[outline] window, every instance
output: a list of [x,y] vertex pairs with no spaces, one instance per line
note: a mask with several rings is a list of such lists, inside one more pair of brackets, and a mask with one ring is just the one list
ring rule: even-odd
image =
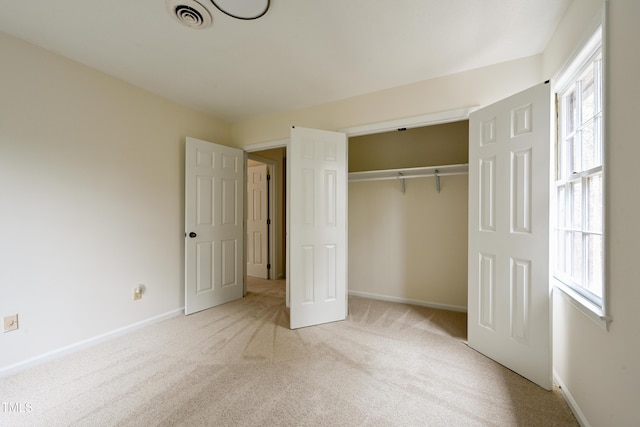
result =
[[558,136],[556,148],[555,191],[553,227],[555,247],[552,267],[555,279],[575,293],[604,316],[605,312],[604,259],[604,179],[603,82],[602,32],[600,28],[563,75],[557,88],[558,96]]

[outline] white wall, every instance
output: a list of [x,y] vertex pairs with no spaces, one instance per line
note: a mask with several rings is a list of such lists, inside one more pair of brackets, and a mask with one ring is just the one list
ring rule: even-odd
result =
[[542,55],[539,55],[425,81],[313,107],[260,117],[234,124],[232,131],[234,143],[240,147],[262,142],[289,138],[290,128],[294,125],[329,130],[338,130],[355,126],[435,113],[473,106],[490,104],[543,81],[542,68]]
[[349,291],[361,295],[412,301],[416,303],[460,310],[467,310],[468,175],[441,177],[441,192],[437,193],[434,177],[407,179],[405,195],[401,191],[398,180],[355,182],[349,183]]
[[[636,0],[608,0],[606,102],[606,187],[608,194],[606,205],[606,230],[608,234],[606,244],[608,267],[607,281],[610,287],[610,307],[613,320],[608,333],[563,298],[554,298],[553,326],[554,330],[554,368],[584,416],[583,421],[593,426],[640,426],[640,287],[638,283],[637,256],[640,237],[637,165],[640,154],[636,124],[640,115],[638,73],[640,69],[640,3]],[[594,16],[602,5],[602,1],[590,0],[575,0],[545,53],[544,67],[550,75],[557,69],[584,35]]]
[[[0,33],[0,51],[3,59],[0,71],[0,316],[19,313],[19,331],[0,334],[0,370],[43,354],[149,318],[178,310],[184,305],[183,286],[183,259],[184,141],[187,136],[231,144],[230,125],[172,103],[91,69]],[[146,291],[141,301],[132,302],[132,289],[140,283],[145,283]]]

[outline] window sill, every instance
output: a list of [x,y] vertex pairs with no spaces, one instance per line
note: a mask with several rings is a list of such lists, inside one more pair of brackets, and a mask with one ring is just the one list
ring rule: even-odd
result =
[[612,321],[611,317],[606,315],[601,308],[595,305],[585,298],[558,280],[552,279],[554,287],[554,294],[562,295],[565,299],[568,302],[584,314],[595,323],[602,328],[607,331],[609,330],[609,326]]

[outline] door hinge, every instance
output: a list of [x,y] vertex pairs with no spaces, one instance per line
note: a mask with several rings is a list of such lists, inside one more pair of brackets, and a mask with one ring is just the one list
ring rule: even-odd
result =
[[268,173],[266,177],[267,181],[271,180],[271,175],[269,174]]
[[270,270],[271,268],[271,264],[267,264],[267,269]]
[[271,219],[267,219],[267,225],[270,225],[271,223]]

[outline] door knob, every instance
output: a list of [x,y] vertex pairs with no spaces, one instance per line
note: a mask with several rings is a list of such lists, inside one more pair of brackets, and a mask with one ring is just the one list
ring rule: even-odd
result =
[[189,235],[190,238],[194,238],[198,236],[197,235],[195,232],[190,232]]

